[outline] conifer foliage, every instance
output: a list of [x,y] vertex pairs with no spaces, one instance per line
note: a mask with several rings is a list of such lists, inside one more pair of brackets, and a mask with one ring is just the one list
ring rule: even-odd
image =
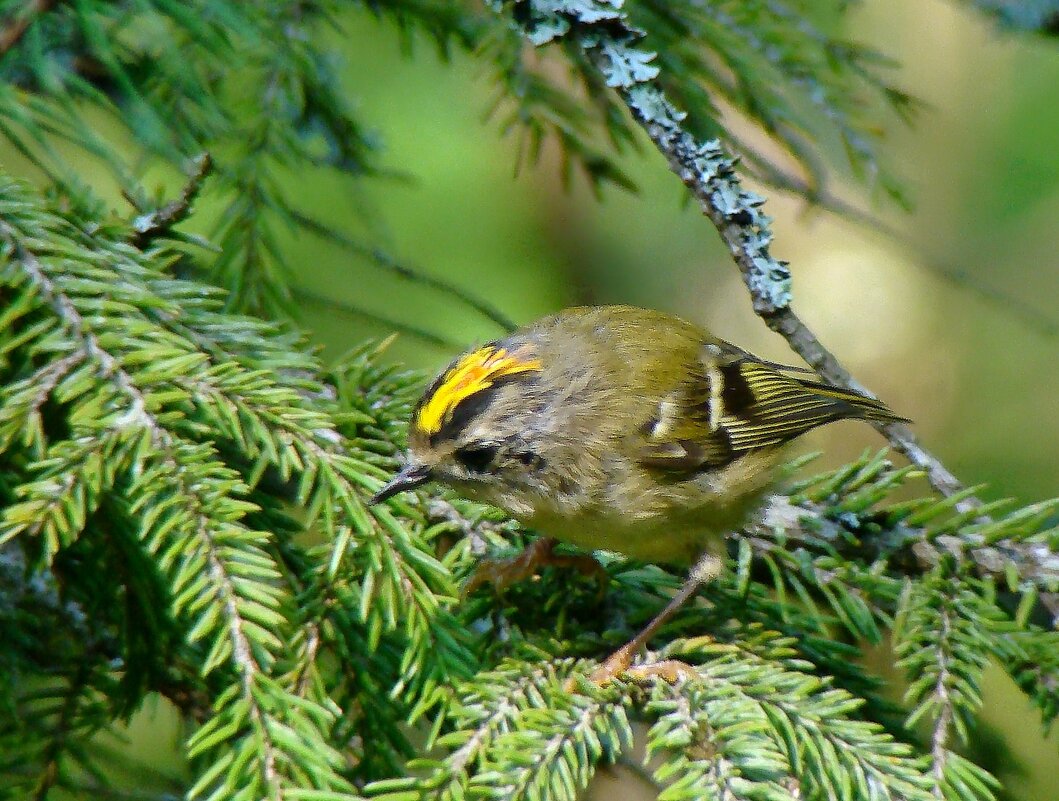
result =
[[[490,63],[500,88],[497,117],[522,132],[529,157],[550,137],[590,180],[629,184],[618,162],[636,127],[589,52],[637,24],[657,56],[639,61],[688,112],[686,130],[740,145],[715,113],[722,101],[761,125],[821,186],[828,174],[816,141],[837,133],[854,165],[896,189],[876,160],[873,112],[906,114],[912,99],[887,82],[874,53],[818,27],[801,2],[635,2],[572,0],[470,4],[443,2],[98,2],[5,4],[0,39],[0,139],[23,160],[0,176],[0,704],[0,793],[14,798],[125,797],[129,774],[141,778],[132,796],[208,799],[576,799],[600,766],[628,760],[640,735],[660,799],[992,800],[999,785],[964,747],[974,738],[983,669],[991,659],[1004,667],[1039,708],[1043,727],[1059,713],[1059,539],[1052,505],[993,504],[964,511],[959,496],[890,500],[917,473],[873,453],[838,471],[790,483],[761,519],[731,539],[729,573],[665,626],[652,655],[693,665],[675,684],[619,682],[600,689],[584,681],[594,665],[663,606],[680,576],[602,553],[608,585],[552,571],[501,596],[483,590],[461,600],[458,587],[482,554],[511,552],[532,536],[495,511],[430,492],[369,507],[365,501],[393,469],[421,377],[387,365],[383,344],[365,343],[326,367],[285,318],[293,295],[277,224],[322,238],[377,267],[421,280],[371,244],[358,242],[294,206],[278,177],[287,170],[322,171],[352,185],[379,173],[382,162],[337,77],[343,15],[373,12],[413,39],[426,33],[443,53],[459,47]],[[179,780],[126,764],[101,735],[162,698],[185,720],[187,776]],[[138,183],[144,165],[184,168],[193,157],[188,183],[172,202],[147,197]],[[908,689],[900,702],[856,657],[891,642]],[[109,209],[83,173],[86,158],[105,172],[134,208],[131,221]],[[502,315],[436,278],[428,286],[502,324]],[[765,157],[744,149],[747,168],[766,180],[783,177]],[[189,215],[207,215],[208,240],[180,232]],[[568,29],[596,24],[590,49],[562,37]]]

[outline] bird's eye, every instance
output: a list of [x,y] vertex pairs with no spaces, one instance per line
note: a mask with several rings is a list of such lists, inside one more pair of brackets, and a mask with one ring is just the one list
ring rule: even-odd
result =
[[457,449],[454,453],[454,457],[459,463],[472,472],[481,473],[487,471],[497,455],[498,448],[490,446],[468,446]]

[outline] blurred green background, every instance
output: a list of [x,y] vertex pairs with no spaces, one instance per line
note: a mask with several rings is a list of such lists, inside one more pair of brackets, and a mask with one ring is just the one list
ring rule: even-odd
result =
[[[792,262],[796,310],[859,379],[911,419],[923,440],[968,484],[988,482],[987,494],[1031,502],[1059,492],[1059,124],[1059,42],[997,33],[986,20],[955,4],[930,0],[870,0],[854,11],[852,35],[895,57],[900,84],[928,103],[914,128],[892,130],[884,149],[908,188],[915,207],[906,214],[855,180],[833,191],[884,218],[900,233],[896,238],[821,212],[799,200],[762,188],[775,221],[775,255]],[[598,200],[578,178],[564,188],[557,150],[545,148],[541,162],[514,174],[519,143],[486,119],[494,84],[482,65],[459,52],[444,64],[428,42],[413,40],[411,59],[397,31],[366,13],[357,13],[333,33],[347,57],[347,87],[382,140],[394,176],[363,182],[357,196],[348,195],[348,184],[287,177],[296,204],[432,275],[443,276],[523,322],[575,303],[628,303],[657,307],[682,315],[763,356],[791,362],[784,343],[756,319],[738,274],[713,229],[686,200],[682,186],[647,143],[624,162],[641,189],[637,195],[607,188]],[[331,357],[364,339],[391,333],[386,327],[333,307],[345,303],[420,326],[462,345],[491,338],[500,331],[445,295],[374,269],[334,246],[303,235],[287,249],[296,254],[294,284],[330,302],[300,301],[300,322]],[[985,763],[1003,779],[1008,798],[1032,801],[1059,799],[1059,739],[1042,740],[1034,711],[998,669],[987,674],[983,718],[1011,752],[1000,764]],[[806,437],[801,449],[827,451],[821,462],[831,465],[883,442],[868,427],[841,423]],[[394,358],[427,370],[439,369],[453,351],[403,333],[391,349]],[[153,752],[178,742],[159,727],[161,711],[148,709],[132,725],[132,740]],[[604,776],[594,797],[613,797]],[[200,230],[209,229],[209,207],[202,208]]]

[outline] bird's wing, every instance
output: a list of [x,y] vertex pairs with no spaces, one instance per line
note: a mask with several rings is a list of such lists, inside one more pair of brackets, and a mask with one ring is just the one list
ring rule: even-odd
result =
[[635,444],[641,465],[678,474],[693,473],[723,466],[749,451],[780,445],[819,425],[844,418],[887,422],[903,420],[878,401],[846,389],[787,375],[791,368],[764,361],[728,343],[716,341],[704,345],[687,381],[663,398],[652,417],[640,427]]

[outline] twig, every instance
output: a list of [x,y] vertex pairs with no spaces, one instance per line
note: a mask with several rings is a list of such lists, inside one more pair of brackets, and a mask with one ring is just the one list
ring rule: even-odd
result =
[[932,726],[930,739],[931,747],[931,770],[934,782],[933,795],[940,801],[945,801],[945,790],[948,785],[945,774],[949,756],[948,741],[954,717],[954,706],[950,691],[950,684],[956,680],[952,675],[950,662],[952,658],[950,642],[952,635],[951,611],[944,603],[940,611],[941,628],[938,634],[939,648],[938,659],[938,674],[935,684],[934,693],[939,709]]
[[[651,63],[657,54],[634,47],[643,34],[629,26],[619,0],[613,3],[586,3],[571,9],[570,3],[516,3],[515,25],[535,46],[563,37],[575,42],[601,71],[608,86],[617,91],[632,115],[698,201],[706,217],[713,223],[741,272],[757,313],[771,329],[783,336],[794,350],[827,381],[875,397],[859,384],[791,309],[791,277],[787,264],[770,255],[771,221],[761,210],[764,199],[744,189],[735,172],[735,160],[727,154],[718,140],[700,142],[680,125],[686,115],[673,107],[657,80],[660,70]],[[964,489],[958,479],[934,456],[921,446],[908,427],[899,424],[876,424],[893,447],[924,471],[933,488],[948,497]],[[970,497],[957,506],[961,509],[973,508],[978,502]]]
[[0,31],[0,57],[5,54],[18,43],[36,18],[49,11],[57,4],[59,0],[31,0],[21,11],[17,11]]
[[[213,162],[209,152],[203,152],[192,161],[188,179],[177,198],[158,209],[138,216],[131,224],[133,232],[129,239],[130,244],[141,250],[145,249],[154,239],[166,235],[173,227],[187,217],[195,200],[200,192],[204,181],[212,170]],[[138,205],[133,199],[127,196],[134,206]]]
[[364,245],[340,231],[296,210],[286,210],[293,221],[310,232],[340,246],[365,259],[374,267],[396,275],[401,278],[447,294],[509,333],[517,328],[515,322],[494,306],[470,294],[458,286],[443,279],[427,274],[416,268],[400,262],[381,250]]
[[294,296],[318,304],[383,325],[396,331],[408,334],[434,346],[448,350],[461,350],[468,344],[439,335],[424,328],[369,311],[326,295],[295,286],[291,291]]

